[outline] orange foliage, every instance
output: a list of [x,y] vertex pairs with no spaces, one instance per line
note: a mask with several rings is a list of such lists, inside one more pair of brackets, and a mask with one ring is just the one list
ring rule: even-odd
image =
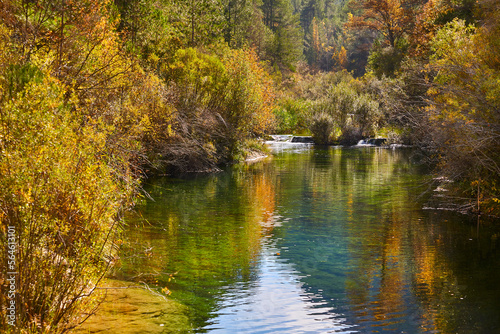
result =
[[405,34],[411,26],[412,20],[412,5],[408,1],[394,0],[365,0],[353,7],[361,11],[361,15],[357,16],[349,14],[349,18],[345,28],[356,30],[364,30],[366,29],[378,32],[384,36],[386,43],[395,48],[397,40]]
[[416,17],[415,27],[410,36],[411,44],[411,51],[412,56],[421,56],[426,55],[429,51],[429,47],[430,43],[434,37],[436,32],[441,26],[436,23],[436,19],[440,16],[449,12],[451,8],[446,0],[429,0],[423,7],[419,14]]

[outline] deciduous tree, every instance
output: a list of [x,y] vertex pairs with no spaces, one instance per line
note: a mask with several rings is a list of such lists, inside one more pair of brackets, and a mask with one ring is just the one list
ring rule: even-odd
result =
[[368,29],[380,33],[384,38],[384,43],[394,48],[398,40],[411,28],[412,20],[410,9],[411,5],[400,0],[364,0],[352,6],[354,10],[359,11],[359,15],[350,14],[346,27],[350,29],[359,29],[357,30]]
[[441,160],[443,171],[452,178],[469,182],[475,186],[479,183],[483,186],[482,194],[490,201],[497,201],[498,195],[496,187],[500,173],[500,107],[499,92],[500,73],[496,54],[490,53],[497,46],[486,43],[486,34],[492,29],[498,29],[497,23],[487,29],[469,26],[462,20],[454,20],[438,31],[431,45],[432,54],[428,69],[436,74],[429,90],[430,104],[426,109],[433,126],[432,131],[434,141],[441,153]]

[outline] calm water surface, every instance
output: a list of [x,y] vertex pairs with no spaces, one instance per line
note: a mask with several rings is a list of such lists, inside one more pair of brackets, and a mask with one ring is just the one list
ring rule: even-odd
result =
[[180,329],[176,332],[213,333],[500,333],[500,254],[497,239],[500,234],[496,223],[481,220],[442,210],[422,210],[429,196],[430,180],[414,151],[408,149],[352,148],[314,148],[301,144],[276,144],[272,158],[251,165],[235,166],[221,173],[180,179],[163,178],[150,181],[146,188],[153,200],[145,200],[134,217],[129,218],[128,236],[123,248],[121,269],[116,272],[117,278],[149,283],[152,287],[169,288],[172,298],[187,306],[186,311],[192,330]]

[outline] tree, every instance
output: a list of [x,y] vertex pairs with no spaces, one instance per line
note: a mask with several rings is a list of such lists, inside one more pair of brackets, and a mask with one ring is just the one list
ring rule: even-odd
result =
[[253,10],[252,5],[252,1],[242,0],[225,0],[222,2],[224,10],[224,38],[227,44],[238,49],[244,45],[247,33],[247,29],[253,25],[258,24],[252,18]]
[[431,73],[435,73],[428,92],[430,98],[429,105],[426,109],[431,123],[431,133],[441,156],[442,171],[455,180],[467,181],[472,187],[472,192],[479,183],[483,187],[482,196],[491,203],[498,201],[496,188],[499,183],[500,167],[500,104],[499,93],[500,69],[498,65],[498,44],[488,42],[490,31],[498,31],[498,21],[490,26],[478,28],[466,25],[465,21],[456,19],[437,31],[431,45],[432,54],[427,70]]
[[142,65],[154,69],[158,68],[163,59],[168,58],[175,52],[175,50],[188,44],[185,27],[177,22],[179,18],[175,16],[176,5],[171,1],[143,0],[134,0],[130,1],[122,0],[113,0],[120,14],[120,19],[117,27],[128,47],[128,51],[133,53],[142,60]]
[[430,0],[424,4],[420,12],[416,16],[415,28],[413,30],[410,35],[410,52],[413,57],[423,56],[424,57],[428,56],[430,49],[430,42],[434,37],[436,32],[444,23],[439,23],[441,17],[445,15],[451,11],[451,8],[447,2],[442,0]]
[[[109,1],[9,1],[7,5],[1,4],[3,21],[0,25],[0,147],[2,158],[0,162],[0,227],[0,244],[5,248],[8,242],[5,226],[13,226],[19,239],[17,258],[19,274],[16,287],[17,327],[9,327],[4,316],[0,324],[4,331],[55,333],[66,332],[82,322],[98,303],[93,293],[112,262],[115,249],[113,241],[117,233],[122,210],[131,204],[130,200],[138,185],[140,147],[139,140],[144,122],[142,103],[136,87],[146,82],[145,77],[122,49],[115,28],[116,23],[109,11]],[[2,284],[2,304],[6,304],[7,294]],[[1,262],[7,266],[7,257],[1,256]]]
[[411,29],[412,21],[411,13],[412,5],[403,1],[397,0],[365,0],[353,6],[353,9],[360,11],[360,15],[355,16],[350,13],[346,28],[360,30],[366,29],[374,31],[382,35],[386,44],[395,49],[398,40],[403,37],[405,33]]
[[364,0],[351,6],[351,8],[357,12],[357,15],[349,14],[349,18],[345,26],[348,29],[356,31],[370,31],[382,38],[377,48],[372,50],[372,53],[377,53],[371,58],[372,67],[378,70],[382,74],[393,76],[399,65],[407,48],[405,39],[413,29],[414,24],[415,10],[418,8],[420,0]]
[[343,45],[340,50],[337,54],[333,55],[336,59],[338,65],[338,69],[340,70],[348,68],[347,67],[347,52]]
[[309,65],[318,70],[329,71],[335,67],[339,67],[337,55],[341,50],[342,46],[346,47],[343,42],[343,30],[342,26],[344,1],[338,3],[328,0],[310,0],[302,2],[300,10],[300,22],[304,32],[304,53]]
[[265,25],[263,19],[264,15],[261,8],[263,2],[259,0],[251,0],[249,6],[250,6],[249,11],[249,20],[250,24],[246,26],[246,30],[245,37],[251,47],[254,48],[261,59],[270,59],[270,57],[267,53],[268,50],[273,38],[273,32],[269,27]]
[[268,48],[268,54],[275,64],[288,67],[297,61],[302,57],[302,34],[299,23],[299,19],[297,15],[293,15],[291,5],[289,2],[282,0],[264,0],[262,5],[263,19],[264,23],[273,33],[273,39]]
[[[15,244],[15,250],[9,258],[5,252],[0,257],[1,266],[10,269],[0,272],[0,279],[4,282],[8,279],[15,280],[15,293],[11,295],[6,284],[0,286],[0,301],[4,306],[15,302],[16,316],[11,325],[5,315],[0,321],[0,331],[7,333],[64,333],[77,326],[93,313],[99,302],[94,292],[114,259],[120,211],[127,205],[134,188],[133,181],[126,180],[126,175],[119,173],[111,153],[105,149],[106,136],[91,127],[81,127],[80,114],[74,110],[75,98],[65,99],[65,87],[48,72],[36,68],[32,65],[17,65],[14,59],[10,64],[10,73],[6,64],[0,64],[0,152],[3,157],[0,161],[0,244],[3,249]],[[12,75],[24,73],[23,78],[8,90],[5,85],[12,81]],[[7,275],[8,271],[17,273],[14,277]]]
[[245,141],[267,132],[273,125],[273,104],[274,98],[273,83],[269,75],[260,63],[254,50],[236,50],[220,47],[216,53],[211,54],[192,48],[177,50],[174,60],[165,70],[168,81],[170,98],[173,108],[171,127],[173,134],[156,140],[151,140],[150,146],[155,155],[160,155],[163,165],[179,171],[215,170],[219,164],[234,160],[244,149]]

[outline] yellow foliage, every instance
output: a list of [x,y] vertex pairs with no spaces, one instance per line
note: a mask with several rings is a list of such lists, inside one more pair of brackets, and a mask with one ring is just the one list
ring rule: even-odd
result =
[[431,45],[432,54],[427,70],[437,73],[428,92],[431,102],[426,111],[436,130],[434,138],[441,147],[441,165],[452,177],[456,176],[473,189],[480,186],[477,180],[490,180],[481,182],[481,198],[477,197],[476,201],[482,203],[491,210],[499,210],[492,208],[498,193],[494,185],[498,182],[500,155],[499,147],[498,118],[496,112],[500,106],[498,78],[500,78],[500,71],[492,65],[491,49],[495,47],[486,42],[485,34],[486,30],[482,27],[467,26],[463,20],[454,20],[436,32]]

